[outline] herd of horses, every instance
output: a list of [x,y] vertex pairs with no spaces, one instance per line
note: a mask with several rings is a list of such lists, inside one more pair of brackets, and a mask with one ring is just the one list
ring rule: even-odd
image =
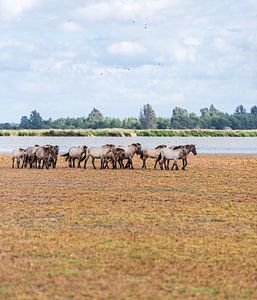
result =
[[169,162],[173,160],[173,164],[170,170],[178,170],[178,160],[182,160],[182,169],[185,170],[187,163],[187,158],[190,153],[197,155],[196,146],[192,144],[168,147],[162,144],[154,148],[142,148],[141,143],[134,143],[128,146],[116,146],[112,144],[107,144],[100,147],[91,147],[83,146],[71,147],[67,153],[59,155],[59,147],[56,145],[46,145],[42,146],[36,145],[25,149],[21,148],[13,150],[12,161],[12,168],[14,168],[16,163],[17,168],[44,168],[49,169],[50,167],[55,168],[57,164],[58,156],[65,157],[69,167],[72,168],[76,167],[80,168],[83,161],[85,170],[89,159],[92,158],[92,164],[95,170],[96,169],[95,162],[96,159],[100,160],[102,169],[110,168],[110,166],[114,169],[120,168],[124,169],[125,168],[134,169],[133,162],[134,155],[139,155],[143,163],[142,165],[142,169],[147,169],[146,162],[149,157],[155,160],[154,167],[156,169],[158,162],[161,169],[169,169]]

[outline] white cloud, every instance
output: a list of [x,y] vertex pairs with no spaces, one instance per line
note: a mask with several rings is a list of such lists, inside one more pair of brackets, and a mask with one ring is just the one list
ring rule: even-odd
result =
[[86,5],[80,7],[76,9],[76,13],[81,16],[85,17],[89,21],[101,21],[109,19],[121,20],[138,19],[145,19],[146,15],[149,18],[154,18],[158,17],[158,14],[169,6],[179,3],[177,0],[139,0],[130,0],[126,1],[122,0],[107,0],[105,1],[100,1]]
[[109,54],[116,55],[114,54],[131,55],[135,55],[142,54],[146,52],[146,50],[143,46],[136,42],[128,41],[124,41],[120,42],[114,43],[110,46],[109,46],[107,50]]
[[38,5],[41,1],[42,0],[0,0],[0,19],[5,20],[10,20],[20,16],[21,15],[25,12],[33,8]]
[[229,48],[229,47],[226,41],[222,39],[218,38],[214,39],[214,45],[219,51],[223,51]]
[[68,21],[69,22],[64,22],[62,25],[62,29],[66,31],[77,32],[81,31],[82,29],[80,25],[74,22]]
[[188,48],[180,46],[174,46],[173,49],[173,53],[177,62],[180,63],[190,62],[194,62],[195,60],[195,50],[191,48]]
[[184,43],[185,45],[190,46],[197,47],[201,45],[201,41],[199,39],[188,36],[186,38],[185,36]]

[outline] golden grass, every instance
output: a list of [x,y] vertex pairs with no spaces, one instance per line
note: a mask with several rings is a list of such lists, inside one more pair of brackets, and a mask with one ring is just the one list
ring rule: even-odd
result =
[[[23,170],[11,169],[11,157],[3,157],[0,164],[0,299],[158,299],[257,299],[257,220],[256,216],[257,206],[257,156],[215,155],[200,155],[189,159],[188,170],[175,172],[155,170],[93,170],[89,162],[89,170],[68,169],[64,161],[60,161],[57,170]],[[135,167],[140,168],[141,162],[137,159]]]

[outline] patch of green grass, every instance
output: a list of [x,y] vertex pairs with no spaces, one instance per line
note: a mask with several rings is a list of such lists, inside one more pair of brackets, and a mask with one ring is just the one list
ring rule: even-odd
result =
[[51,277],[63,275],[66,276],[75,275],[79,273],[74,270],[70,270],[72,269],[63,268],[65,269],[61,269],[51,270],[43,272],[43,276],[44,275]]
[[217,296],[218,292],[218,291],[216,288],[208,286],[201,286],[201,287],[183,288],[180,289],[179,292],[184,295],[186,296],[190,296],[197,297],[197,299],[199,299],[205,295],[206,295],[211,298],[215,298]]

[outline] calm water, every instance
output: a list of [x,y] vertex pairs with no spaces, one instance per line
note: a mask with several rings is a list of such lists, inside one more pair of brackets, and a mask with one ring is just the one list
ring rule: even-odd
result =
[[72,146],[86,145],[89,146],[100,146],[107,143],[111,143],[117,145],[127,145],[136,142],[141,143],[143,147],[154,147],[159,144],[174,145],[187,144],[191,143],[196,144],[198,153],[219,153],[242,154],[257,154],[257,137],[180,137],[0,137],[0,153],[11,153],[13,149],[21,147],[24,148],[38,144],[40,145],[49,144],[59,145],[61,153],[65,152]]

